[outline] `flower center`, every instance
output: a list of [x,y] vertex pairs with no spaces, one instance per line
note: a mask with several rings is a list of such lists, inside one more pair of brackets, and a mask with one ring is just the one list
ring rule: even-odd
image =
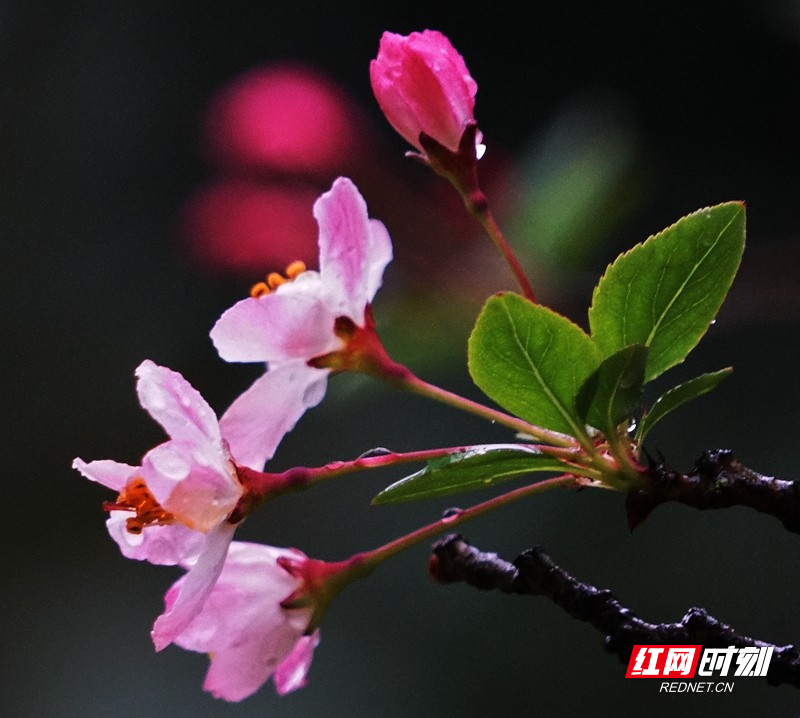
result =
[[250,291],[250,296],[254,298],[258,298],[270,293],[275,290],[281,285],[293,280],[307,269],[305,263],[300,260],[295,260],[286,267],[284,276],[277,272],[272,272],[266,276],[266,280],[257,283],[253,285]]
[[175,517],[161,507],[150,492],[144,480],[138,477],[133,477],[119,495],[116,502],[105,501],[103,505],[105,511],[119,510],[135,512],[135,516],[126,519],[126,530],[133,534],[141,534],[144,527],[151,525],[165,525],[173,523]]

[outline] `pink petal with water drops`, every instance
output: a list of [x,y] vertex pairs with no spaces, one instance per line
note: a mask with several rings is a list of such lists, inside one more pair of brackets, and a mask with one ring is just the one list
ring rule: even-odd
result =
[[249,298],[242,300],[224,312],[211,330],[210,336],[222,359],[233,362],[281,362],[303,360],[329,352],[341,347],[341,341],[332,333],[335,317],[321,299],[322,291],[317,273],[305,272],[307,276],[281,286],[277,291],[258,298]]
[[328,371],[312,368],[300,363],[293,363],[272,369],[260,377],[232,403],[220,420],[221,429],[238,464],[261,471],[266,461],[271,458],[284,435],[293,428],[305,411],[319,403],[325,394]]
[[[235,541],[231,546],[227,561],[217,582],[199,614],[174,641],[185,649],[211,654],[212,659],[203,687],[215,696],[230,701],[239,701],[256,692],[293,653],[298,641],[303,641],[303,635],[311,615],[311,609],[282,609],[279,603],[297,588],[299,581],[279,566],[276,559],[288,556],[299,561],[306,558],[297,551]],[[303,647],[295,660],[298,669],[311,663],[307,647]],[[174,590],[182,590],[182,578],[167,594],[167,605],[174,600]]]
[[314,215],[319,226],[320,271],[326,294],[326,299],[334,316],[346,316],[362,327],[365,307],[372,299],[380,286],[385,267],[392,260],[392,246],[387,230],[381,222],[369,218],[366,202],[350,179],[341,177],[334,181],[332,188],[318,199],[314,206]]
[[213,589],[222,571],[235,529],[233,525],[225,522],[206,534],[204,544],[199,557],[183,578],[179,588],[173,594],[165,612],[157,618],[151,634],[156,650],[160,651],[175,640],[178,636],[200,612]]
[[210,443],[221,445],[221,437],[215,413],[196,389],[180,374],[146,359],[136,370],[138,395],[141,404],[174,440],[191,442],[195,444]]

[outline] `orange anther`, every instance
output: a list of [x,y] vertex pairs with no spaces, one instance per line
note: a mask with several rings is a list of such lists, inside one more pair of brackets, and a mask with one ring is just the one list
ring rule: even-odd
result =
[[292,281],[307,270],[305,263],[300,260],[295,260],[286,267],[286,277],[277,272],[272,272],[267,275],[265,282],[258,282],[251,287],[250,296],[254,298],[259,298],[270,293],[281,285]]
[[174,522],[174,516],[162,508],[151,494],[144,480],[139,477],[134,477],[121,491],[116,502],[104,502],[103,509],[107,511],[117,510],[134,512],[135,515],[126,519],[126,530],[133,534],[141,534],[144,527],[151,525],[166,525]]
[[265,295],[270,293],[270,289],[265,282],[258,282],[251,287],[250,292],[250,296],[254,298],[258,298]]
[[300,260],[295,260],[286,267],[285,273],[288,278],[292,280],[296,278],[300,274],[306,271],[307,268],[304,262]]
[[275,289],[282,284],[286,283],[288,280],[277,272],[271,272],[267,277],[267,283],[270,289]]

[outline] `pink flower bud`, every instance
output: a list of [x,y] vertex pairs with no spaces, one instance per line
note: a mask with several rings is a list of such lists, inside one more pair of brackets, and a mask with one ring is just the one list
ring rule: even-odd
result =
[[477,85],[469,73],[462,57],[443,34],[431,29],[404,36],[384,31],[377,56],[370,64],[370,78],[374,94],[381,108],[391,125],[412,145],[425,154],[419,140],[420,132],[424,133],[454,153],[458,152],[460,140],[467,125],[475,122],[474,108]]

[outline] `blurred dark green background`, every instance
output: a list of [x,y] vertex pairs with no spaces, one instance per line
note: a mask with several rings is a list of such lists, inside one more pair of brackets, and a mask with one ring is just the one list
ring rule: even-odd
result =
[[[736,371],[716,392],[659,425],[650,444],[683,470],[706,448],[732,448],[742,461],[767,474],[797,478],[800,184],[800,4],[796,1],[737,2],[500,3],[8,2],[0,4],[0,262],[2,302],[2,547],[2,713],[13,717],[333,716],[429,717],[623,715],[798,715],[800,692],[766,686],[764,679],[738,679],[733,695],[658,695],[656,682],[624,680],[625,667],[603,650],[601,637],[544,601],[434,585],[426,576],[427,549],[411,551],[339,597],[328,613],[307,689],[279,699],[270,684],[239,706],[216,701],[199,690],[208,659],[173,648],[154,654],[148,632],[176,571],[124,560],[106,533],[101,503],[110,496],[69,469],[74,456],[135,462],[163,436],[136,403],[132,370],[146,357],[182,372],[220,412],[259,372],[255,366],[226,365],[216,356],[207,334],[217,316],[270,267],[254,266],[250,277],[192,261],[178,218],[190,197],[219,171],[204,154],[200,120],[212,95],[246,71],[285,59],[315,67],[350,97],[369,159],[312,179],[262,173],[253,181],[328,185],[337,173],[351,170],[374,215],[386,222],[398,252],[376,304],[379,329],[395,355],[424,377],[478,399],[463,366],[469,322],[488,293],[511,285],[442,182],[410,161],[372,99],[367,70],[383,30],[441,29],[462,53],[479,86],[476,114],[486,139],[490,198],[535,280],[540,298],[584,325],[593,283],[614,255],[699,207],[737,198],[748,203],[748,242],[743,267],[717,322],[686,364],[671,371],[660,385],[732,364]],[[648,621],[672,621],[696,604],[751,635],[781,644],[799,641],[800,538],[748,509],[703,514],[680,506],[663,506],[633,535],[625,527],[621,495],[588,492],[542,496],[465,526],[465,537],[508,558],[538,544],[581,579],[607,587]],[[365,381],[337,377],[324,404],[306,416],[277,452],[275,467],[351,458],[376,445],[401,450],[509,439],[500,429]],[[403,473],[387,471],[347,478],[267,506],[244,525],[238,537],[297,547],[318,558],[339,559],[433,520],[453,501],[371,509],[371,495]],[[459,496],[461,505],[488,495]]]

